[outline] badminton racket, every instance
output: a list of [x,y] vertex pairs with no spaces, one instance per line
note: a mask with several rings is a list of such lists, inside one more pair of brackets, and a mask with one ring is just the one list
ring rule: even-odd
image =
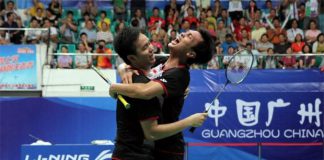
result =
[[[99,70],[99,69],[94,66],[91,66],[92,69],[106,82],[110,85],[113,83]],[[130,105],[121,95],[117,94],[117,97],[127,110],[128,109],[130,108]]]
[[[225,72],[226,82],[225,84],[218,93],[214,99],[210,104],[210,106],[203,112],[208,113],[208,112],[215,101],[219,96],[225,89],[228,84],[232,84],[236,85],[239,84],[246,78],[250,71],[253,65],[254,59],[252,52],[245,49],[237,52],[232,55],[227,55],[230,56],[229,61],[225,65],[226,67]],[[191,127],[189,131],[193,133],[195,131],[196,127]]]

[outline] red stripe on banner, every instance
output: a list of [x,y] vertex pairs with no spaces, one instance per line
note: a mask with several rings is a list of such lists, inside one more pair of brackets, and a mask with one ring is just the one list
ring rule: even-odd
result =
[[236,147],[245,146],[258,146],[258,144],[261,144],[261,146],[274,146],[272,147],[281,146],[320,146],[324,145],[324,142],[319,142],[301,143],[295,143],[277,142],[265,142],[261,143],[188,143],[188,146],[232,146]]

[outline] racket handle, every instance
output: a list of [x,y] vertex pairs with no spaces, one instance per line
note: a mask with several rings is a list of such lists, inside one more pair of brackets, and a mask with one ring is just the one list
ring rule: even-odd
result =
[[120,95],[118,93],[117,97],[122,103],[126,109],[129,109],[130,108],[130,104]]
[[[192,133],[193,133],[197,127],[192,127],[188,130]],[[209,110],[205,110],[204,113],[207,113],[208,111]]]

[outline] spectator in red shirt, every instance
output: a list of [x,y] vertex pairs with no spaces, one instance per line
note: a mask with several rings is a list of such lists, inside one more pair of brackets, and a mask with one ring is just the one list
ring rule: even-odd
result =
[[190,23],[190,28],[193,28],[195,24],[196,26],[194,27],[198,27],[199,25],[199,21],[194,15],[194,8],[190,7],[187,9],[188,16],[183,19],[187,21]]
[[165,24],[165,20],[159,16],[159,8],[155,7],[153,9],[153,14],[149,19],[148,26],[150,31],[153,30],[157,29],[159,26],[163,28],[164,28]]

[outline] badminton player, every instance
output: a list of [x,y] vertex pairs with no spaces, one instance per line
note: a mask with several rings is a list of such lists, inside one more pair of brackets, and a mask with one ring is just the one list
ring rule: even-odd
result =
[[[178,121],[184,101],[184,93],[189,84],[190,79],[189,66],[194,63],[199,64],[205,64],[210,60],[214,51],[214,42],[208,31],[204,30],[194,31],[190,30],[180,35],[179,37],[168,44],[170,51],[170,55],[166,62],[158,65],[150,70],[150,74],[151,78],[156,78],[146,83],[120,84],[113,84],[110,88],[110,95],[114,96],[118,93],[129,97],[143,99],[151,99],[157,96],[163,96],[162,109],[162,119],[159,119],[159,123],[163,124],[172,123]],[[156,160],[182,160],[184,157],[184,142],[182,133],[180,132],[172,136],[159,140],[155,141],[155,151],[154,155]]]
[[[174,123],[159,125],[158,124],[157,120],[161,118],[161,106],[157,97],[152,97],[151,99],[145,100],[131,98],[125,97],[127,101],[131,104],[131,108],[128,110],[125,109],[121,102],[118,101],[117,112],[117,135],[114,152],[113,153],[112,159],[119,160],[148,160],[153,159],[153,152],[150,152],[150,146],[144,142],[144,138],[150,140],[155,140],[167,137],[175,134],[190,126],[200,126],[206,118],[207,114],[203,113],[198,113],[180,121]],[[146,83],[150,81],[145,75],[150,71],[151,67],[155,62],[155,58],[153,52],[153,48],[148,39],[145,35],[140,33],[140,30],[133,28],[126,28],[118,34],[114,40],[114,48],[122,59],[140,73],[139,75],[133,75],[132,81],[135,83]]]

